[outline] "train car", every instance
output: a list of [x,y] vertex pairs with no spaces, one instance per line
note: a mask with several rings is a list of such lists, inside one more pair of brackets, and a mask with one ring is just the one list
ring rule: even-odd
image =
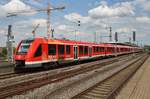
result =
[[114,56],[124,54],[132,53],[138,51],[136,47],[126,46],[111,44],[100,44],[85,42],[74,41],[68,40],[59,40],[53,39],[55,40],[43,38],[36,38],[34,39],[30,39],[22,40],[18,45],[15,52],[14,57],[15,62],[16,66],[15,69],[21,68],[25,68],[42,67],[40,66],[46,67],[57,63],[58,64],[64,63],[67,62],[77,61],[95,58],[109,56]]

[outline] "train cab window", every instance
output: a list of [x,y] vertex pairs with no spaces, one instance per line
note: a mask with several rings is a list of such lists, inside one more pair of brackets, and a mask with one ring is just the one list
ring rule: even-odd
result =
[[49,44],[48,47],[48,55],[56,55],[56,45],[52,44]]
[[83,55],[83,46],[79,46],[79,55]]
[[27,53],[30,46],[33,41],[34,40],[23,40],[21,43],[17,52],[17,54],[26,54]]
[[70,45],[66,45],[66,54],[69,55],[71,51],[69,50],[71,50]]
[[36,51],[34,55],[34,57],[37,57],[42,55],[42,46],[40,44]]
[[58,45],[58,54],[60,55],[64,55],[65,51],[64,47],[65,49],[64,45]]
[[84,54],[87,55],[88,53],[88,46],[85,46],[84,49]]

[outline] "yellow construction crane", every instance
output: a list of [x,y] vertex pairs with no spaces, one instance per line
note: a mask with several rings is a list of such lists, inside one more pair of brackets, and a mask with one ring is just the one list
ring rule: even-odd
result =
[[[39,12],[47,12],[47,37],[50,38],[51,28],[50,19],[51,12],[54,10],[61,10],[65,9],[65,6],[56,7],[52,7],[50,3],[49,2],[47,8],[42,9],[38,9],[34,10],[34,11]],[[20,11],[16,12],[8,13],[7,17],[12,16],[16,16],[20,13],[29,13],[34,12],[30,10],[23,10],[25,11]],[[52,34],[51,36],[52,37]],[[52,38],[51,38],[51,39],[52,39]]]

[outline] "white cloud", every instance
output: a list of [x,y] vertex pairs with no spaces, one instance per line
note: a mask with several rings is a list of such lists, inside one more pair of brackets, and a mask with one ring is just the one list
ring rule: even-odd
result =
[[57,25],[55,29],[57,32],[61,32],[66,33],[73,32],[74,30],[75,29],[71,26],[64,24],[60,24],[58,25]]
[[138,17],[135,19],[139,22],[144,23],[150,23],[150,17],[146,16],[141,16],[143,17]]
[[47,20],[45,19],[39,18],[41,19],[33,19],[32,21],[32,25],[35,25],[40,24],[40,26],[46,26],[47,22]]
[[0,27],[0,35],[4,35],[3,36],[7,33],[7,30],[5,29],[1,29]]
[[57,26],[57,29],[60,30],[67,30],[68,28],[68,26],[64,25],[61,25]]
[[63,16],[70,21],[76,21],[82,18],[82,16],[80,14],[76,13],[70,13],[70,14]]
[[[82,24],[87,27],[92,29],[105,28],[107,28],[105,27],[114,23],[118,23],[123,21],[120,19],[122,18],[126,18],[132,16],[130,15],[134,15],[134,8],[130,2],[127,2],[117,3],[111,6],[108,6],[106,1],[101,1],[99,6],[88,11],[88,15],[87,16],[83,16],[78,13],[71,13],[64,16],[64,18],[72,22],[77,22],[77,20],[80,20],[81,21],[81,25],[83,26]],[[121,20],[122,21],[119,21],[117,20]]]
[[137,0],[135,1],[137,5],[142,7],[145,11],[150,11],[150,0]]
[[116,30],[118,33],[131,33],[132,31],[136,31],[136,29],[127,27],[122,27],[124,28],[120,28]]
[[2,6],[1,4],[0,7],[0,13],[1,11],[0,17],[5,17],[7,13],[3,7]]
[[3,8],[9,12],[12,12],[24,10],[30,10],[31,8],[32,7],[28,6],[19,0],[11,0],[11,1],[3,6]]
[[23,11],[31,11],[27,13],[23,12],[22,15],[31,15],[35,14],[35,11],[29,6],[25,4],[20,0],[11,0],[11,1],[4,5],[0,5],[0,10],[2,13],[0,16],[1,17],[7,16],[8,13],[13,13]]
[[[144,35],[149,34],[150,28],[149,30],[149,25],[146,23],[150,23],[150,17],[146,16],[150,14],[146,12],[142,10],[144,12],[139,13],[138,10],[137,5],[133,4],[137,1],[139,2],[139,7],[140,3],[140,2],[144,1],[145,3],[141,3],[141,5],[143,9],[147,11],[148,9],[146,10],[149,6],[145,6],[143,5],[148,5],[149,0],[137,0],[133,1],[135,2],[128,0],[123,0],[119,1],[122,3],[117,3],[112,5],[108,5],[106,1],[107,0],[100,2],[96,2],[96,6],[98,7],[93,8],[86,13],[88,14],[83,16],[83,15],[77,12],[73,12],[69,14],[67,14],[63,17],[67,20],[62,20],[54,22],[53,23],[52,25],[55,30],[55,37],[64,37],[74,39],[75,29],[78,29],[79,32],[76,33],[80,36],[78,36],[78,40],[87,41],[93,41],[94,37],[93,34],[96,30],[97,32],[97,39],[99,39],[99,35],[104,36],[108,36],[109,34],[109,30],[105,28],[107,27],[105,26],[112,26],[112,32],[114,37],[114,32],[122,33],[126,35],[128,37],[132,36],[131,34],[133,30],[137,30],[137,37],[141,36],[141,38],[137,40],[141,40],[146,37],[149,39],[149,37]],[[40,26],[37,30],[37,36],[40,35],[46,35],[46,19],[41,18],[39,19],[31,19],[18,22],[15,23],[14,26],[15,27],[13,31],[18,31],[16,36],[16,40],[18,41],[22,39],[22,34],[26,36],[30,36],[32,35],[31,31],[35,25],[40,24]],[[0,16],[4,15],[8,12],[9,12],[13,11],[8,7],[4,9],[4,7],[3,6],[9,5],[0,5],[0,12],[1,12]],[[78,28],[76,24],[73,24],[78,21],[79,19],[81,22],[81,26],[79,27]],[[21,10],[31,8],[25,4],[27,6],[19,6],[24,8],[18,8],[21,9]],[[119,40],[121,41],[127,41],[127,38],[120,36],[120,37],[124,38]],[[14,2],[15,5],[15,1],[24,3],[20,0],[12,0],[9,2]],[[109,38],[105,37],[107,38],[102,38],[102,41],[108,41]],[[137,17],[135,16],[138,15],[142,16],[143,14],[143,17]],[[0,30],[1,34],[4,30]],[[10,10],[5,11],[5,9],[9,9]],[[17,10],[18,12],[18,9],[14,9]],[[121,2],[124,1],[126,2]]]
[[98,4],[103,5],[107,6],[107,2],[105,1],[100,1],[101,2]]
[[16,28],[21,28],[22,29],[26,28],[30,28],[39,24],[41,28],[42,27],[46,27],[47,23],[47,20],[42,18],[38,18],[40,19],[33,19],[27,20],[19,21],[13,24],[16,26],[18,27]]
[[90,19],[90,17],[86,17],[79,15],[81,14],[75,13],[71,13],[69,14],[64,16],[65,18],[66,19],[72,22],[77,22],[79,19],[81,22],[82,23],[87,23]]
[[32,22],[29,20],[21,20],[23,21],[18,21],[14,23],[14,27],[15,26],[18,28],[26,28],[30,27]]
[[[114,32],[122,33],[121,34],[121,39],[118,41],[123,42],[124,42],[128,41],[127,37],[132,37],[132,31],[136,31],[137,33],[137,37],[138,41],[148,42],[146,40],[147,39],[148,41],[149,37],[144,35],[148,35],[150,30],[149,27],[150,19],[149,14],[148,12],[142,10],[146,10],[149,6],[144,6],[148,4],[150,5],[149,2],[145,3],[149,0],[138,0],[133,1],[128,0],[128,2],[125,0],[125,2],[117,3],[112,5],[108,5],[106,1],[100,2],[98,7],[92,9],[88,11],[87,16],[84,16],[76,12],[68,14],[64,16],[66,20],[73,22],[77,22],[77,20],[81,20],[81,22],[84,21],[81,25],[80,31],[82,31],[82,33],[80,33],[80,38],[84,40],[88,40],[86,39],[90,36],[87,34],[91,34],[91,38],[95,31],[101,35],[108,36],[109,34],[109,30],[106,29],[107,26],[112,26],[112,31],[114,36]],[[145,5],[144,3],[140,5],[141,6],[142,6],[145,8],[141,9],[140,8],[139,10],[139,5],[136,4],[137,1],[144,1]],[[104,43],[106,41],[107,43],[108,39],[109,38],[103,39]],[[140,15],[141,17],[136,17]],[[91,41],[93,40],[91,39],[90,39]],[[67,27],[66,25],[65,27]],[[142,12],[139,12],[140,11]]]
[[104,4],[90,10],[88,11],[90,12],[88,12],[91,17],[96,18],[112,17],[121,17],[134,15],[134,9],[132,5],[130,4],[132,3],[126,2],[121,2],[123,3],[118,3],[112,6],[108,6],[107,4],[101,3]]
[[76,22],[76,24],[79,19],[83,28],[83,26],[91,27],[95,27],[96,26],[101,27],[105,27],[106,25],[103,20],[104,19],[93,19],[92,17],[88,16],[83,16],[77,13],[71,13],[69,14],[64,16],[64,18],[68,20],[69,21],[74,22],[72,23]]

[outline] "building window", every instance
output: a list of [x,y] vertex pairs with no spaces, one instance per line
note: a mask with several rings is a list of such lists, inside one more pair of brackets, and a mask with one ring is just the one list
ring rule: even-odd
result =
[[69,50],[71,49],[70,46],[71,45],[66,45],[66,53],[67,55],[70,54],[71,51]]
[[49,44],[48,47],[48,55],[56,55],[56,45],[52,44]]
[[42,55],[42,46],[40,44],[36,51],[34,55],[34,57],[37,57]]
[[58,45],[58,54],[60,55],[64,55],[65,51],[64,49],[64,45]]

